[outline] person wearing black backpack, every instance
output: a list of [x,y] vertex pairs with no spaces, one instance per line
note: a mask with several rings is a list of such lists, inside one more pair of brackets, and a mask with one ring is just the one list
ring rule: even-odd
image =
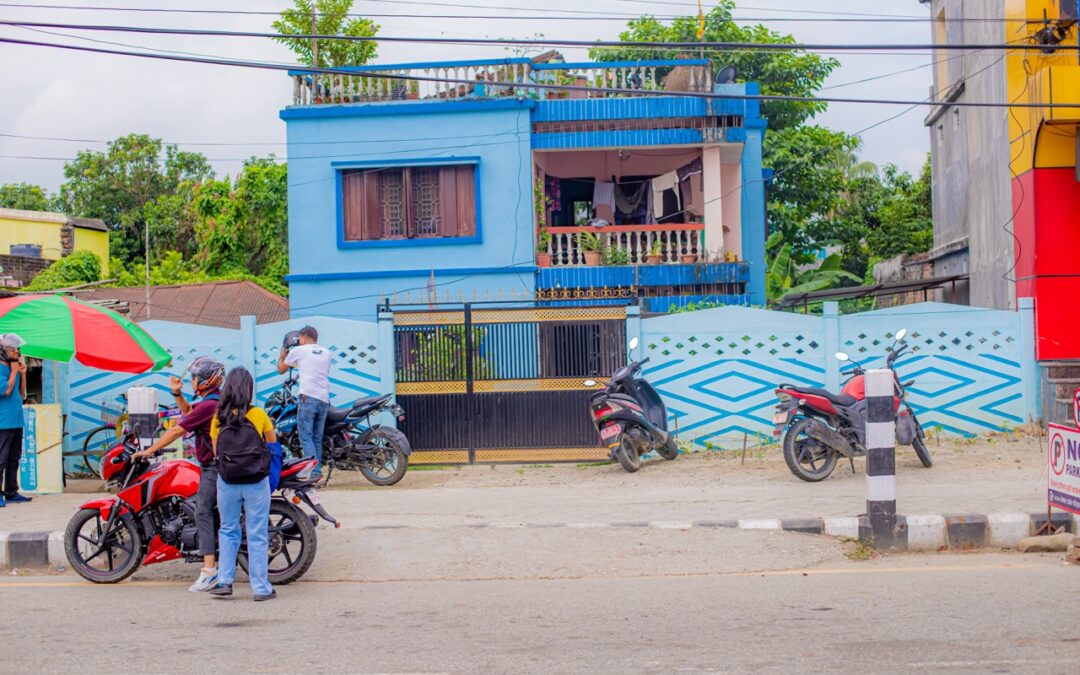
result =
[[232,596],[237,554],[242,540],[241,527],[241,510],[246,516],[248,574],[255,602],[264,601],[277,597],[268,579],[268,528],[271,497],[271,471],[272,455],[281,456],[273,424],[263,409],[253,406],[254,384],[251,374],[244,368],[236,367],[227,374],[210,432],[216,459],[218,479],[217,494],[221,518],[217,585],[209,591],[216,597]]

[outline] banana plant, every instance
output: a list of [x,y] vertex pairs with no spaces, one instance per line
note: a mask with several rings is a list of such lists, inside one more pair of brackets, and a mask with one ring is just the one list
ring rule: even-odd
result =
[[779,300],[788,295],[799,294],[829,289],[839,286],[845,281],[861,283],[861,279],[841,268],[842,259],[839,253],[830,254],[816,268],[799,271],[791,252],[791,244],[783,244],[774,257],[767,274],[767,294],[769,299],[773,301]]

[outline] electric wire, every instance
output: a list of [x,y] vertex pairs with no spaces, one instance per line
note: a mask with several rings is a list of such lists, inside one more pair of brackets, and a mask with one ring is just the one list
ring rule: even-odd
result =
[[[472,79],[403,74],[388,74],[378,71],[360,71],[336,68],[316,68],[304,66],[293,68],[264,62],[223,59],[212,59],[143,52],[133,52],[85,46],[5,38],[0,38],[1,43],[162,60],[281,71],[312,75],[348,75],[390,80],[475,85],[477,80]],[[724,100],[806,102],[895,105],[917,105],[938,106],[940,102],[927,99],[916,100],[750,94],[692,92],[661,90],[648,90],[648,96]],[[484,80],[486,86],[531,90],[570,91],[641,96],[641,90],[615,87],[598,87],[531,82],[525,83],[494,80]],[[957,107],[988,108],[1034,108],[1047,109],[1080,107],[1080,103],[1071,102],[1053,103],[1015,103],[972,101],[959,101],[949,104]],[[1026,45],[1018,45],[1016,50]]]
[[[801,14],[807,16],[770,16],[760,17],[731,15],[730,21],[741,21],[815,23],[837,22],[842,23],[924,23],[941,20],[947,23],[1021,22],[1043,24],[1053,22],[1045,18],[987,17],[945,17],[941,19],[927,16],[850,12],[831,10],[810,10],[741,6],[741,10],[791,14]],[[0,3],[0,7],[36,10],[49,10],[200,15],[280,16],[281,11],[265,10],[243,10],[183,8],[95,6],[25,3]],[[424,2],[405,0],[367,0],[372,2],[414,6],[472,9],[496,9],[504,11],[526,11],[571,13],[584,11],[544,7],[513,7],[485,4]],[[442,15],[428,14],[389,14],[348,12],[342,16],[352,18],[485,18],[498,19],[519,18],[515,16]],[[601,12],[597,10],[586,10],[595,12],[598,16],[587,18],[623,17],[631,19],[647,16],[658,19],[693,18],[697,13],[667,17],[630,12]],[[657,6],[682,6],[697,9],[697,3],[657,2],[650,0],[612,0],[610,1]],[[557,18],[545,16],[536,19]]]
[[[474,46],[520,46],[646,49],[734,49],[750,51],[789,51],[810,52],[821,51],[846,52],[881,51],[962,51],[1017,50],[1080,52],[1080,45],[1063,45],[988,43],[959,43],[937,44],[915,43],[823,43],[777,42],[768,43],[703,41],[687,42],[579,40],[540,38],[433,38],[410,36],[353,36],[315,33],[311,34],[295,34],[288,37],[331,41],[424,44],[460,44]],[[156,35],[183,35],[213,37],[280,39],[282,34],[274,32],[138,26],[106,24],[80,24],[57,22],[43,22],[5,19],[0,21],[1,25],[101,32],[126,32]]]

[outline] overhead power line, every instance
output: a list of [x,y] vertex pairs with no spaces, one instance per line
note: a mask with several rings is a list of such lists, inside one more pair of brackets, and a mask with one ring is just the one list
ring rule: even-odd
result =
[[425,44],[458,44],[480,46],[537,46],[594,48],[659,49],[723,49],[753,51],[823,51],[846,52],[879,51],[982,51],[1003,50],[1044,51],[1051,49],[1057,51],[1074,52],[1080,50],[1079,45],[1059,45],[991,43],[903,44],[861,43],[819,43],[689,42],[574,40],[539,38],[466,38],[399,36],[351,36],[328,34],[297,34],[285,35],[275,32],[246,31],[97,24],[80,24],[15,20],[0,20],[0,25],[102,32],[119,32],[158,35],[184,35],[209,37],[276,38],[286,37],[351,42],[387,42]]
[[[798,9],[742,6],[742,10],[789,14],[799,14],[804,16],[732,16],[730,20],[740,22],[756,22],[831,23],[925,23],[936,20],[928,16]],[[24,9],[134,13],[182,14],[195,15],[279,16],[281,12],[269,10],[245,10],[184,8],[95,6],[25,3],[0,3],[0,7]],[[578,10],[544,7],[510,7],[489,4],[429,2],[414,0],[367,0],[372,2],[425,7],[445,7],[463,9],[495,9],[507,12],[528,11],[561,14],[592,14],[607,18],[623,17],[633,19],[643,15],[639,12],[607,12],[599,10]],[[568,20],[581,17],[529,17],[501,15],[497,16],[415,14],[358,13],[352,12],[344,15],[351,18],[455,18],[530,19],[560,18]],[[944,17],[947,23],[970,23],[1003,22],[1048,23],[1046,18],[1019,19],[1004,17]],[[657,6],[683,6],[696,10],[685,15],[675,16],[647,15],[660,20],[670,20],[696,14],[697,2],[654,2],[650,0],[612,0],[610,1]]]
[[[796,96],[761,94],[728,94],[658,90],[650,90],[649,96],[665,97],[700,98],[716,100],[737,100],[840,103],[888,105],[915,105],[984,108],[1080,108],[1080,103],[1020,103],[957,101],[945,104],[936,101],[918,100]],[[299,71],[313,75],[333,75],[356,76],[360,73],[354,70],[300,66],[292,67],[254,61],[200,58],[147,52],[134,52],[85,46],[5,38],[0,38],[1,43],[151,59],[280,71]],[[574,91],[588,93],[617,94],[641,96],[642,90],[611,87],[597,87],[529,82],[485,81],[486,86],[532,90]],[[405,74],[392,74],[376,71],[363,71],[362,76],[377,79],[474,85],[478,82],[472,79]]]

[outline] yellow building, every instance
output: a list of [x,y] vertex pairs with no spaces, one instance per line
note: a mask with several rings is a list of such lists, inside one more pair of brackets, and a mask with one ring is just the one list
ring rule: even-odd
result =
[[57,260],[74,251],[89,251],[97,255],[101,261],[103,276],[109,273],[109,234],[107,225],[99,219],[69,217],[61,213],[0,208],[0,255],[10,254],[12,246],[27,245],[40,246],[41,257],[47,260]]

